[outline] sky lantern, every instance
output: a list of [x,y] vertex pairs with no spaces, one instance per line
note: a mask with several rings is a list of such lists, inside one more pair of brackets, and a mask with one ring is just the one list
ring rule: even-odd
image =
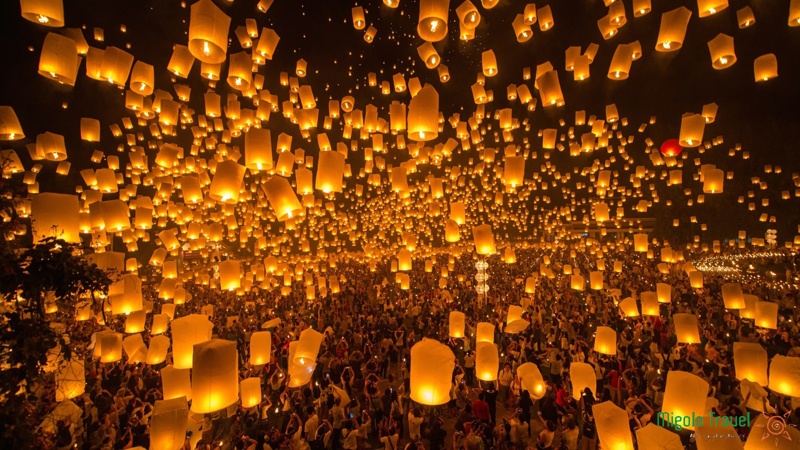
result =
[[697,0],[699,15],[700,18],[708,17],[717,13],[727,8],[728,6],[728,0]]
[[186,439],[186,432],[189,415],[187,400],[184,396],[167,400],[156,400],[152,412],[150,428],[150,442],[152,447],[167,450],[178,450],[182,448]]
[[64,16],[63,4],[62,0],[21,0],[20,3],[22,17],[31,22],[44,26],[58,28],[63,27],[65,23]]
[[324,339],[324,335],[311,328],[307,328],[300,333],[300,338],[294,353],[293,363],[294,362],[301,365],[315,364],[321,344]]
[[256,172],[264,170],[268,170],[273,168],[273,157],[271,137],[271,133],[269,129],[252,128],[245,133],[245,166],[252,172]]
[[461,312],[457,311],[451,311],[449,315],[449,336],[453,338],[463,338],[465,330],[465,314]]
[[483,342],[494,343],[495,327],[493,324],[486,322],[479,322],[477,325],[476,338],[476,342]]
[[66,85],[73,86],[76,80],[80,59],[78,55],[77,48],[75,41],[67,37],[52,32],[47,34],[43,43],[40,56],[38,73],[45,77]]
[[632,8],[634,12],[634,17],[641,17],[647,14],[651,11],[651,0],[634,0],[633,3]]
[[54,236],[72,243],[80,242],[80,227],[79,200],[77,196],[65,194],[49,193],[35,194],[31,202],[31,216],[33,239],[35,243],[46,237]]
[[800,397],[800,358],[780,355],[776,355],[771,359],[769,374],[769,389],[780,394],[793,397]]
[[491,225],[483,224],[472,228],[473,237],[476,250],[479,255],[492,255],[496,253],[496,247]]
[[473,3],[469,0],[465,0],[461,5],[456,8],[456,13],[462,28],[469,30],[475,29],[481,23],[481,17],[479,12]]
[[756,82],[763,82],[778,77],[778,64],[776,55],[773,53],[758,56],[754,61],[754,74]]
[[175,319],[170,322],[170,327],[172,331],[172,342],[173,362],[176,369],[191,369],[192,367],[194,345],[198,343],[207,341],[211,339],[213,324],[209,321],[207,316],[198,314],[192,314]]
[[260,331],[252,334],[250,340],[250,356],[249,360],[250,364],[259,366],[271,362],[272,358],[272,336],[270,331]]
[[738,283],[726,283],[721,285],[722,298],[726,309],[742,309],[746,307],[744,299],[744,294],[741,285]]
[[436,50],[430,42],[425,42],[416,49],[420,57],[423,61],[428,69],[432,69],[436,68],[439,64],[441,60]]
[[218,163],[217,168],[211,183],[209,194],[210,197],[221,202],[233,204],[237,203],[239,198],[239,192],[241,188],[246,168],[231,160],[228,160]]
[[777,329],[779,308],[777,303],[762,301],[758,301],[755,306],[755,326],[768,329]]
[[723,188],[725,176],[725,172],[720,169],[714,168],[707,170],[704,174],[703,189],[703,193],[710,194],[715,194],[723,192]]
[[84,363],[76,359],[69,361],[63,361],[59,366],[55,375],[55,398],[56,402],[60,402],[74,398],[84,393],[86,384],[85,379],[85,374]]
[[682,47],[690,17],[692,13],[689,9],[682,6],[666,12],[662,14],[660,27],[656,46],[656,50],[662,52],[670,52],[679,50]]
[[595,335],[594,350],[601,354],[612,355],[617,355],[617,339],[616,332],[611,328],[603,326],[598,326]]
[[212,339],[194,345],[193,352],[192,375],[192,400],[191,411],[200,414],[205,414],[218,411],[238,401],[239,397],[238,360],[236,342],[219,339]]
[[12,107],[8,106],[0,106],[0,140],[7,141],[19,140],[25,137],[22,127]]
[[708,42],[708,46],[713,67],[718,70],[725,69],[733,65],[737,60],[734,49],[734,42],[733,37],[720,33],[715,38]]
[[363,30],[366,25],[365,15],[363,7],[357,6],[352,8],[351,13],[352,16],[353,26],[356,30]]
[[260,404],[262,400],[261,381],[260,377],[251,377],[241,381],[240,386],[240,391],[241,403],[243,408],[251,408]]
[[481,56],[482,64],[482,68],[483,74],[487,77],[492,77],[498,74],[497,60],[495,54],[493,50],[488,50],[483,52]]
[[321,191],[326,194],[333,192],[342,192],[343,188],[343,180],[345,161],[345,155],[335,151],[323,151],[319,153],[319,163],[317,168],[316,181],[316,189]]
[[569,372],[572,385],[572,395],[575,400],[580,400],[582,394],[585,388],[589,388],[594,396],[597,390],[597,382],[595,370],[590,364],[581,362],[572,362],[570,366]]
[[180,369],[176,368],[172,365],[168,365],[160,371],[163,392],[163,396],[165,400],[176,398],[184,397],[188,400],[192,400],[192,392],[189,369]]
[[430,42],[438,42],[446,37],[448,29],[447,23],[449,6],[449,0],[420,0],[419,15],[419,20],[417,28],[418,35],[424,40]]
[[261,32],[258,43],[255,50],[258,54],[268,60],[272,60],[275,51],[276,51],[280,38],[276,32],[272,29],[264,27]]
[[628,78],[633,58],[633,55],[630,49],[630,46],[626,44],[620,44],[615,51],[610,64],[608,74],[608,78],[614,80],[623,80]]
[[553,28],[554,24],[553,14],[551,10],[550,5],[546,5],[541,8],[537,9],[537,19],[539,23],[541,31],[546,31]]
[[768,354],[761,344],[757,343],[738,342],[734,342],[733,347],[733,353],[736,377],[739,381],[746,379],[762,386],[768,386],[768,376],[767,372],[768,366]]
[[546,394],[546,385],[543,377],[538,367],[532,363],[528,362],[520,365],[516,370],[517,375],[520,379],[522,389],[528,391],[534,401],[540,399]]
[[697,315],[684,313],[673,314],[673,318],[676,336],[679,343],[694,344],[700,343],[700,335]]
[[676,157],[682,153],[683,149],[678,140],[673,138],[664,141],[660,147],[660,151],[662,155],[670,157]]
[[538,85],[540,97],[543,105],[547,107],[550,106],[564,106],[564,99],[558,78],[558,73],[552,69],[543,73],[538,77],[536,79],[536,84]]
[[[670,412],[667,420],[674,424],[673,417],[679,417],[682,419],[687,416],[691,417],[702,416],[706,413],[706,400],[709,390],[709,384],[701,378],[691,373],[677,370],[672,370],[667,373],[666,386],[663,402],[662,410]],[[679,423],[683,428],[694,430],[697,423],[685,423],[683,421]]]
[[229,60],[227,81],[228,85],[235,89],[242,91],[246,91],[250,86],[252,79],[252,60],[250,56],[247,52],[239,52],[234,54],[230,55]]
[[482,381],[492,381],[496,380],[499,369],[499,356],[497,346],[492,342],[478,341],[476,347],[476,378]]
[[189,26],[188,46],[193,56],[201,61],[211,64],[218,64],[224,62],[226,58],[228,43],[228,35],[231,19],[210,0],[201,0],[191,6],[191,14]]
[[410,355],[411,359],[410,380],[411,399],[420,404],[432,406],[444,404],[449,402],[452,373],[455,366],[455,356],[449,347],[435,340],[424,338],[411,348]]
[[638,306],[635,299],[631,297],[628,297],[619,302],[620,309],[625,316],[626,317],[639,317],[639,311]]
[[408,118],[407,122],[408,130],[408,137],[416,141],[426,141],[434,139],[438,136],[439,96],[435,89],[430,84],[426,84],[411,100],[408,107]]
[[280,221],[285,221],[290,219],[303,209],[292,188],[287,179],[279,176],[273,176],[267,182],[262,185],[270,205],[273,211]]
[[679,144],[683,147],[697,147],[701,145],[706,121],[702,115],[688,113],[682,116],[679,138]]

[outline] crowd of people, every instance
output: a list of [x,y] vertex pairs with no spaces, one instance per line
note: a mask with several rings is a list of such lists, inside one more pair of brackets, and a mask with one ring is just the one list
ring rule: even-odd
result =
[[[509,265],[498,256],[488,257],[489,293],[479,296],[474,288],[475,256],[433,255],[433,270],[426,271],[422,260],[414,262],[409,290],[400,289],[388,260],[373,266],[355,261],[340,261],[324,275],[342,277],[341,292],[308,302],[303,279],[296,279],[291,293],[262,289],[238,295],[184,282],[192,300],[176,307],[175,317],[201,312],[204,306],[213,304],[213,337],[237,342],[241,378],[260,377],[264,396],[260,405],[247,409],[236,403],[210,415],[191,414],[184,449],[426,449],[597,449],[599,442],[592,405],[609,400],[627,411],[631,432],[652,423],[663,402],[666,376],[671,371],[686,371],[702,377],[711,387],[708,398],[719,415],[755,414],[784,415],[789,426],[800,426],[800,405],[789,397],[742,388],[734,370],[732,346],[736,342],[758,342],[772,355],[800,356],[796,284],[742,274],[706,275],[703,289],[692,289],[680,264],[671,264],[668,274],[658,270],[659,259],[630,251],[609,251],[606,255],[605,290],[572,290],[569,276],[563,275],[563,266],[569,263],[576,274],[597,270],[597,258],[585,249],[563,246],[555,250],[517,249],[517,261]],[[128,364],[127,355],[117,363],[101,363],[92,357],[93,333],[109,328],[123,333],[125,316],[77,322],[73,314],[56,312],[52,321],[64,323],[76,358],[85,359],[86,393],[71,400],[80,411],[42,424],[37,448],[82,449],[150,448],[149,423],[155,402],[163,399],[160,371],[171,363],[170,356],[162,365]],[[457,359],[448,403],[436,406],[422,405],[410,399],[410,349],[425,336],[449,345]],[[779,326],[774,330],[759,329],[722,305],[720,285],[731,277],[742,284],[744,291],[781,305]],[[290,343],[309,327],[325,334],[311,382],[298,388],[289,387],[287,367]],[[501,359],[496,381],[481,381],[476,378],[475,333],[478,322],[492,322]],[[659,281],[672,285],[673,301],[661,305],[659,316],[624,317],[616,303],[622,298],[653,290]],[[271,330],[273,361],[260,367],[248,364],[249,336],[275,317],[281,319]],[[44,419],[56,407],[53,378],[44,378],[29,397],[27,413]],[[671,316],[688,311],[700,317],[702,343],[691,345],[677,343]],[[588,362],[596,371],[597,389],[571,393],[570,364]],[[547,382],[544,395],[531,396],[515,370],[524,363],[536,364]],[[614,328],[618,337],[616,356],[595,353],[593,332],[599,325]],[[521,305],[529,327],[515,334],[505,332],[508,306]],[[465,338],[449,337],[448,316],[451,311],[462,311],[468,318]],[[164,301],[145,283],[144,294],[157,312]],[[771,261],[793,269],[796,256],[788,251]],[[525,292],[525,279],[537,276],[535,293]],[[553,278],[539,274],[547,254]],[[691,432],[679,433],[685,447],[695,445]],[[610,261],[623,261],[623,271],[612,271]],[[741,427],[736,430],[744,439],[750,431]],[[142,335],[147,345],[152,337],[147,330]],[[450,269],[443,284],[441,267]]]

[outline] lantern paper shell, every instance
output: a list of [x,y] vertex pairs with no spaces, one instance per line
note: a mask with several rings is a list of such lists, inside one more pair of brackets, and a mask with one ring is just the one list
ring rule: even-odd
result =
[[487,224],[483,224],[473,228],[473,237],[476,250],[479,255],[492,255],[496,253],[496,248],[491,226]]
[[768,329],[777,329],[778,321],[778,304],[772,302],[760,301],[755,304],[755,326]]
[[656,51],[665,52],[677,51],[682,47],[689,21],[692,13],[689,9],[682,6],[676,9],[668,11],[662,14],[660,27],[656,47]]
[[628,421],[628,414],[625,410],[620,408],[610,401],[593,405],[592,410],[595,420],[597,431],[599,441],[603,448],[618,450],[634,450],[633,440]]
[[188,400],[192,400],[192,393],[190,377],[190,369],[176,369],[173,365],[168,365],[160,371],[163,390],[163,396],[165,400],[184,397]]
[[800,358],[775,355],[771,361],[769,373],[769,389],[774,392],[788,396],[795,397],[800,397]]
[[170,346],[170,341],[168,337],[161,335],[159,335],[152,338],[145,358],[145,363],[152,365],[162,364],[166,359],[167,354]]
[[9,106],[0,106],[0,140],[6,141],[17,140],[21,139],[25,137],[23,130],[14,110]]
[[620,309],[625,316],[626,317],[638,317],[639,315],[638,304],[637,306],[636,300],[631,297],[622,300],[619,304]]
[[690,282],[690,286],[695,289],[699,289],[703,288],[704,284],[704,280],[702,272],[694,270],[688,273],[689,278]]
[[711,58],[713,68],[718,70],[725,69],[735,64],[737,59],[735,54],[733,37],[720,33],[715,38],[708,42],[708,46]]
[[198,314],[191,314],[171,321],[170,325],[172,332],[172,340],[173,362],[176,369],[191,369],[192,367],[194,345],[211,339],[212,335],[213,324],[209,321],[207,316]]
[[595,335],[594,350],[601,354],[612,355],[617,355],[617,332],[611,328],[603,326],[598,326]]
[[419,36],[424,40],[430,42],[437,42],[445,38],[448,31],[447,22],[449,6],[449,0],[420,0],[419,19],[417,30]]
[[485,342],[494,343],[495,327],[493,324],[486,322],[480,322],[477,324],[476,339],[476,343]]
[[643,450],[648,449],[677,450],[684,449],[680,436],[673,432],[659,426],[650,421],[645,427],[635,429],[638,448]]
[[593,271],[589,273],[590,277],[590,289],[595,290],[603,290],[603,273],[599,271]]
[[743,290],[739,283],[724,283],[721,287],[722,298],[726,309],[742,309],[746,307]]
[[465,314],[461,312],[457,311],[451,311],[449,315],[449,336],[453,338],[463,338],[465,330]]
[[597,381],[595,369],[590,364],[581,362],[573,362],[570,366],[569,371],[572,387],[572,395],[575,400],[580,400],[583,390],[588,387],[591,391],[593,396],[596,394],[597,386]]
[[132,312],[126,317],[125,326],[125,333],[129,334],[142,332],[144,329],[146,318],[146,312],[142,310]]
[[64,26],[64,13],[62,0],[21,0],[20,3],[22,17],[31,22],[41,25],[50,27],[59,28]]
[[702,18],[715,14],[727,8],[728,6],[728,0],[697,0],[698,5],[699,17]]
[[[687,416],[703,416],[706,411],[706,407],[705,403],[709,390],[709,385],[706,381],[699,377],[690,373],[677,370],[672,370],[667,373],[666,387],[663,401],[662,410],[670,412],[668,421],[672,422],[672,417]],[[689,423],[681,423],[683,427],[691,430],[695,429],[695,424]]]
[[311,328],[307,328],[301,332],[299,341],[294,353],[293,363],[303,365],[307,365],[315,363],[321,344],[324,339],[324,335],[316,331]]
[[210,64],[219,64],[225,62],[228,44],[228,35],[231,19],[210,0],[201,0],[191,6],[191,14],[189,28],[189,37],[188,46],[192,54],[201,61]]
[[508,187],[515,188],[518,186],[522,186],[524,182],[525,166],[525,158],[522,156],[506,156],[504,161],[503,182]]
[[643,253],[648,251],[648,234],[634,234],[634,251]]
[[679,142],[682,147],[699,147],[702,141],[706,120],[701,114],[686,114],[681,119],[681,125],[679,137]]
[[655,292],[650,291],[646,291],[641,293],[641,298],[642,314],[650,316],[656,316],[660,315],[660,308],[658,294]]
[[238,358],[236,342],[219,339],[213,339],[194,345],[193,349],[192,378],[192,411],[199,414],[205,414],[215,412],[235,403],[239,400]]
[[185,443],[189,411],[186,397],[179,397],[167,400],[159,400],[155,401],[151,418],[150,433],[150,447],[167,450],[178,450],[182,448]]
[[580,275],[574,274],[570,276],[570,285],[571,289],[578,291],[584,291],[586,283],[584,277]]
[[700,343],[700,335],[697,316],[693,314],[681,313],[673,315],[676,338],[679,343],[694,344]]
[[767,81],[778,76],[778,63],[776,55],[772,53],[769,54],[761,55],[754,60],[754,74],[756,82],[760,82]]
[[99,357],[101,363],[111,363],[120,361],[122,357],[122,334],[109,330],[106,330],[96,333],[96,343],[94,351],[94,356]]
[[234,260],[228,260],[226,261],[220,262],[219,266],[220,282],[220,289],[230,291],[234,291],[241,286],[241,281],[240,277],[241,265],[240,261]]
[[250,341],[250,358],[249,360],[251,365],[262,365],[270,363],[272,358],[272,339],[271,332],[267,331],[260,331],[252,334]]
[[425,405],[433,406],[445,404],[449,401],[452,374],[455,367],[455,356],[449,347],[435,340],[424,338],[410,349],[411,358],[410,379],[410,396],[413,401]]
[[242,407],[249,408],[259,405],[262,399],[261,388],[261,379],[258,377],[252,377],[241,381],[240,386],[240,391]]
[[212,199],[226,203],[233,204],[237,203],[239,198],[239,192],[241,188],[246,168],[231,160],[228,160],[218,163],[215,174],[210,186],[209,195]]
[[48,193],[41,193],[34,196],[31,202],[31,215],[33,241],[37,242],[47,237],[54,236],[71,243],[80,243],[80,225],[79,200],[77,196],[64,194]]
[[66,85],[73,86],[77,77],[80,59],[75,41],[70,38],[51,32],[45,37],[40,56],[38,73],[43,76],[54,80]]
[[657,299],[659,303],[670,303],[672,298],[672,286],[668,284],[664,283],[657,283],[656,287],[656,291]]
[[522,389],[528,391],[532,399],[535,400],[541,399],[546,393],[546,385],[539,369],[534,363],[523,363],[517,369],[517,375],[520,379]]
[[83,362],[75,360],[62,362],[55,374],[55,398],[56,402],[60,402],[74,398],[84,393],[86,384],[85,379],[85,371]]
[[302,210],[302,206],[287,179],[279,176],[274,176],[262,185],[272,209],[279,221],[285,221],[291,218]]
[[426,141],[434,139],[438,136],[439,100],[439,95],[432,85],[426,84],[409,102],[407,119],[408,137],[413,140],[418,141]]
[[768,368],[768,358],[767,351],[763,348],[761,344],[755,343],[735,342],[733,345],[733,354],[736,378],[740,380],[746,379],[762,386],[767,386],[769,381],[767,372]]
[[479,380],[486,381],[496,381],[499,368],[499,356],[497,347],[494,343],[486,342],[477,342],[476,351],[476,376]]
[[345,155],[337,151],[323,151],[319,153],[319,163],[317,169],[315,188],[326,194],[333,192],[342,192],[343,188],[343,181],[345,162]]
[[560,85],[557,71],[551,70],[543,73],[538,77],[536,79],[536,85],[538,86],[540,96],[543,106],[547,107],[552,106],[560,106],[564,105],[564,99]]

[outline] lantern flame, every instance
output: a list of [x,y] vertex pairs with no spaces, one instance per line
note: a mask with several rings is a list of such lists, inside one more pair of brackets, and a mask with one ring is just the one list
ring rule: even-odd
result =
[[36,19],[37,19],[38,22],[42,24],[46,24],[49,23],[49,18],[46,16],[42,15],[38,15]]

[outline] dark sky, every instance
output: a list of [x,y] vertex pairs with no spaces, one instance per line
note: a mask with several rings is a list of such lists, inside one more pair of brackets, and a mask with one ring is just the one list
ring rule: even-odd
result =
[[[435,70],[426,70],[415,50],[423,41],[416,35],[418,1],[400,0],[401,8],[389,9],[379,1],[361,2],[276,0],[266,15],[256,11],[255,0],[214,1],[232,17],[230,54],[241,51],[232,31],[247,18],[255,18],[260,26],[273,28],[282,37],[274,58],[261,68],[268,89],[285,97],[277,82],[280,71],[292,72],[299,57],[308,60],[309,74],[302,82],[313,86],[320,110],[326,110],[327,100],[352,93],[361,106],[374,101],[386,117],[389,100],[408,101],[408,93],[383,97],[377,88],[366,87],[367,72],[376,72],[380,82],[400,71],[434,85],[440,95],[440,108],[446,117],[459,112],[464,120],[475,110],[469,88],[481,70],[480,53],[492,48],[498,56],[499,75],[486,81],[496,98],[487,110],[512,107],[518,119],[530,119],[533,129],[529,136],[534,152],[540,143],[535,130],[555,126],[561,117],[571,126],[576,109],[602,117],[606,103],[615,103],[621,115],[634,124],[644,123],[652,116],[659,118],[648,134],[657,144],[677,135],[682,113],[699,112],[705,103],[715,102],[720,106],[716,122],[706,127],[706,140],[722,135],[726,142],[703,155],[703,160],[736,172],[736,180],[726,186],[726,199],[683,214],[702,215],[737,207],[734,192],[746,193],[750,175],[764,177],[777,192],[791,187],[791,173],[798,171],[800,81],[800,28],[787,27],[789,0],[731,1],[728,9],[708,18],[698,18],[696,1],[654,0],[654,11],[641,18],[634,18],[630,0],[624,0],[628,22],[613,39],[604,42],[595,22],[608,11],[601,1],[551,1],[556,27],[544,33],[534,24],[534,37],[526,43],[516,43],[510,21],[524,9],[525,2],[503,0],[491,10],[482,9],[479,0],[474,1],[483,16],[474,41],[459,42],[455,9],[462,1],[450,1],[449,36],[435,46],[454,79],[445,85],[439,82]],[[17,1],[0,3],[0,59],[7,65],[0,73],[0,104],[13,106],[28,138],[6,145],[24,152],[23,144],[34,141],[37,134],[49,131],[65,135],[73,168],[70,180],[54,182],[55,163],[46,163],[39,180],[43,190],[71,191],[80,181],[76,169],[92,166],[88,159],[95,148],[111,153],[119,142],[112,137],[107,126],[130,114],[124,108],[124,90],[87,78],[82,64],[75,87],[62,87],[36,74],[39,52],[46,33],[50,30],[22,19]],[[166,67],[174,43],[186,44],[190,9],[173,0],[106,1],[93,0],[64,0],[66,27],[86,27],[84,35],[91,46],[128,45],[135,58],[156,66],[156,87],[173,92]],[[558,70],[567,105],[527,112],[518,103],[505,100],[506,85],[522,83],[522,70],[549,61]],[[682,50],[665,54],[653,51],[662,13],[683,5],[693,12]],[[584,50],[589,43],[598,43],[601,47],[591,67],[591,79],[578,83],[563,68],[566,47],[579,44]],[[633,64],[629,80],[611,81],[605,75],[616,45],[640,40],[645,55]],[[738,60],[733,67],[721,71],[712,69],[707,43],[720,32],[733,36]],[[766,53],[776,53],[780,77],[765,83],[753,82],[753,58]],[[773,202],[768,211],[788,217],[779,223],[779,242],[796,234],[797,208]],[[350,21],[350,7],[364,5],[368,24],[378,28],[375,42],[368,45]],[[101,119],[103,142],[91,144],[80,141],[79,123],[81,116]],[[193,87],[190,105],[201,113],[205,81],[199,79],[200,61],[196,61],[188,83]],[[552,161],[563,171],[590,165],[598,154],[576,158],[555,154]],[[748,225],[762,235],[765,226],[742,214],[718,229],[726,234]],[[735,11],[747,5],[753,9],[757,23],[748,29],[738,29]],[[280,131],[292,131],[299,146],[299,134],[273,113],[273,140]],[[763,164],[781,164],[784,174],[771,178],[763,176]],[[726,154],[738,142],[752,155],[748,161]],[[641,141],[627,150],[640,162],[647,161]],[[104,28],[105,43],[92,40],[92,27]],[[216,87],[219,94],[232,92],[223,79]],[[676,211],[659,209],[654,212],[664,219]],[[515,131],[517,144],[527,135],[521,130]],[[541,164],[537,161],[527,166],[529,174]],[[664,193],[662,198],[681,198],[681,194]],[[317,145],[305,144],[309,155]],[[697,149],[688,149],[693,159]]]

